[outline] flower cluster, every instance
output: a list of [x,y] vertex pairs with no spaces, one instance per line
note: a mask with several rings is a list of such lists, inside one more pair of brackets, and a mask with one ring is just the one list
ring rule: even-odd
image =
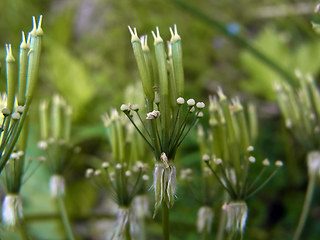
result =
[[[139,109],[136,105],[129,105],[123,104],[120,108],[126,115],[146,142],[152,151],[156,160],[156,164],[154,172],[155,206],[155,214],[163,201],[168,206],[173,206],[176,186],[176,170],[174,166],[174,160],[178,148],[193,127],[203,115],[202,110],[206,105],[201,102],[196,103],[194,99],[184,100],[184,77],[182,59],[182,54],[181,39],[177,31],[176,25],[173,31],[170,27],[171,38],[167,46],[167,53],[165,50],[165,45],[158,28],[152,34],[154,38],[154,47],[155,63],[151,61],[151,52],[148,46],[147,39],[147,35],[139,38],[136,29],[129,28],[131,35],[131,41],[133,50],[140,74],[145,97],[146,113],[145,121],[141,116]],[[135,113],[142,128],[139,127],[134,118]]]
[[42,101],[39,107],[40,129],[40,137],[41,139],[38,143],[38,147],[43,151],[43,155],[41,157],[44,161],[51,175],[50,186],[51,196],[56,197],[65,194],[65,188],[64,171],[70,162],[68,154],[72,153],[76,153],[80,150],[77,148],[73,148],[70,141],[72,108],[67,104],[63,98],[58,95],[54,95],[50,107],[47,101]]
[[5,101],[6,101],[5,107],[1,109],[3,114],[0,135],[1,139],[0,150],[0,173],[1,173],[10,157],[21,132],[31,103],[36,84],[38,77],[42,39],[43,31],[41,27],[42,23],[42,16],[39,17],[38,27],[35,19],[33,16],[33,29],[28,33],[27,42],[23,31],[22,34],[22,41],[20,46],[18,80],[16,77],[15,67],[16,69],[16,61],[12,53],[11,43],[6,45],[6,79],[7,85]]
[[[244,228],[247,215],[247,209],[245,200],[252,196],[262,188],[274,175],[279,167],[283,165],[282,161],[277,161],[273,165],[266,159],[260,162],[261,166],[261,171],[255,176],[251,176],[250,171],[251,165],[259,163],[254,156],[254,149],[253,145],[256,135],[256,121],[253,114],[251,109],[249,112],[252,116],[247,117],[241,104],[239,99],[234,99],[230,105],[227,98],[219,88],[218,93],[219,99],[211,97],[209,109],[210,115],[210,126],[207,149],[207,153],[202,156],[203,160],[215,176],[220,184],[229,195],[229,202],[224,205],[223,210],[227,211],[228,220],[227,229],[234,231],[238,231],[242,232]],[[206,138],[203,132],[199,137]]]

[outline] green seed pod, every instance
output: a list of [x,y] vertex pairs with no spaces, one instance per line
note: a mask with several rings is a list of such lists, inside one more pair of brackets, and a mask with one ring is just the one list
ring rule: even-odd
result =
[[22,106],[25,104],[26,84],[27,75],[28,61],[28,56],[29,46],[26,41],[24,32],[22,32],[22,41],[20,45],[19,64],[18,91],[18,105]]
[[40,62],[40,56],[42,43],[42,39],[43,31],[41,27],[42,21],[42,16],[40,16],[38,25],[38,29],[36,26],[36,22],[34,16],[33,19],[33,28],[31,32],[29,33],[30,35],[30,49],[28,55],[28,62],[27,81],[27,85],[28,83],[26,97],[31,99],[33,96],[38,77],[39,66]]
[[177,32],[177,28],[175,24],[174,26],[174,32],[170,27],[171,36],[172,56],[172,60],[173,64],[174,74],[176,82],[177,94],[180,98],[184,96],[184,76],[183,67],[182,54],[181,39]]
[[139,37],[138,37],[136,29],[132,30],[129,26],[129,30],[131,34],[131,41],[133,50],[138,67],[140,74],[140,75],[142,82],[143,89],[146,96],[151,102],[154,100],[154,94],[152,88],[152,84],[153,84],[149,76],[146,63],[145,60],[144,55]]
[[14,104],[17,81],[16,82],[15,67],[15,60],[12,54],[12,51],[11,44],[7,45],[6,46],[6,54],[7,52],[6,59],[6,71],[7,91],[7,108],[12,112]]
[[48,138],[48,130],[49,132],[48,123],[48,103],[46,101],[42,101],[39,106],[40,128],[40,132],[41,140],[47,140]]

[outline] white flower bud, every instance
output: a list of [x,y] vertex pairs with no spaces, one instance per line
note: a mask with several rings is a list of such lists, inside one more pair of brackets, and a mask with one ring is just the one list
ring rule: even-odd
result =
[[131,176],[131,171],[129,170],[128,169],[125,173],[125,174],[127,177]]
[[195,100],[193,99],[188,99],[187,102],[188,106],[194,106],[195,104]]
[[109,163],[107,162],[103,162],[101,166],[103,166],[101,167],[105,169],[109,167]]
[[94,173],[95,176],[99,176],[101,174],[101,170],[97,169],[99,170],[95,170]]
[[251,156],[248,158],[249,162],[254,163],[256,161],[255,157]]
[[17,112],[16,112],[12,114],[11,117],[13,120],[19,120],[20,118],[20,114]]
[[130,106],[130,109],[134,111],[138,111],[139,109],[139,105],[138,104],[134,104]]
[[149,176],[145,174],[145,175],[142,176],[142,180],[147,181],[149,180]]
[[250,152],[254,151],[254,147],[253,146],[249,146],[247,149],[248,152]]
[[160,111],[153,110],[152,112],[147,113],[147,115],[146,119],[152,119],[156,118],[160,116]]
[[270,161],[268,159],[264,159],[262,162],[263,165],[267,167],[268,166],[270,166]]
[[198,118],[202,118],[204,116],[203,112],[199,112],[197,116]]
[[39,141],[37,145],[39,149],[45,150],[46,148],[47,150],[48,145],[46,141]]
[[119,163],[117,164],[116,165],[116,169],[121,169],[122,167],[123,166]]
[[283,165],[283,162],[279,160],[278,159],[275,163],[275,166],[280,167],[284,166]]
[[88,168],[87,170],[86,168],[85,177],[88,178],[89,178],[93,175],[94,171],[92,168]]
[[197,108],[199,109],[203,109],[205,106],[206,105],[202,102],[198,102],[196,105]]
[[123,104],[120,106],[120,110],[124,112],[125,111],[129,111],[129,106],[125,104]]
[[218,158],[215,158],[214,161],[215,164],[218,165],[222,164],[222,159]]
[[208,162],[210,160],[210,156],[208,154],[204,154],[202,157],[202,159],[204,162]]
[[185,102],[184,98],[180,97],[178,98],[177,99],[177,104],[181,105],[185,103]]

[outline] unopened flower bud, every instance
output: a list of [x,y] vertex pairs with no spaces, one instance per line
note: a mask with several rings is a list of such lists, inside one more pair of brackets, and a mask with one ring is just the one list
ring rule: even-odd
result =
[[208,154],[204,154],[202,157],[202,159],[204,162],[208,162],[210,160],[210,156]]
[[103,166],[101,167],[105,169],[109,167],[109,163],[107,162],[103,162],[101,166]]
[[264,159],[262,162],[263,165],[267,167],[268,166],[270,166],[270,161],[268,159]]
[[256,161],[255,157],[251,156],[248,158],[249,162],[254,163]]
[[88,178],[89,178],[93,175],[94,171],[92,168],[88,168],[85,173],[85,177]]
[[188,106],[190,106],[190,107],[195,105],[195,100],[193,99],[188,99],[187,102]]
[[206,105],[202,102],[198,102],[196,105],[197,108],[199,109],[203,109],[205,106]]
[[283,165],[283,162],[279,160],[278,159],[275,163],[275,166],[280,167],[284,166]]
[[178,98],[177,99],[177,104],[181,105],[185,103],[185,102],[184,98],[180,97]]

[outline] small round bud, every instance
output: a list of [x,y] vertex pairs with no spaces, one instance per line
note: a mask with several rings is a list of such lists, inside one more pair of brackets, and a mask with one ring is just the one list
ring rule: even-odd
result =
[[218,158],[216,158],[215,160],[214,158],[214,162],[217,166],[218,165],[222,164],[222,159]]
[[3,115],[6,116],[10,115],[11,112],[10,111],[8,108],[3,108],[2,111]]
[[125,104],[123,104],[120,106],[120,110],[124,112],[129,111],[129,106]]
[[251,156],[248,158],[249,162],[254,163],[255,163],[256,160],[255,157]]
[[88,178],[89,178],[93,175],[94,171],[92,168],[88,168],[85,173],[85,177]]
[[117,164],[116,165],[116,169],[121,169],[122,167],[123,166],[119,163]]
[[17,110],[18,113],[23,113],[25,108],[26,107],[22,106],[19,105],[16,110]]
[[147,115],[146,119],[154,119],[160,116],[160,111],[153,110],[152,112],[147,113]]
[[101,170],[97,169],[99,170],[95,170],[94,173],[94,175],[97,176],[101,174]]
[[283,165],[283,162],[279,160],[278,159],[275,163],[275,166],[280,167],[284,166]]
[[142,176],[142,180],[147,181],[149,180],[149,176],[145,174]]
[[187,102],[188,106],[194,106],[195,104],[195,100],[193,99],[188,99]]
[[19,157],[18,153],[14,152],[12,154],[11,152],[10,158],[16,160],[18,160],[20,156]]
[[199,112],[197,116],[198,118],[202,118],[204,116],[203,112]]
[[185,103],[185,102],[184,98],[180,97],[178,98],[177,99],[177,104],[181,105]]
[[198,102],[196,105],[197,108],[199,109],[203,109],[205,106],[206,105],[202,102]]
[[107,162],[103,162],[101,166],[103,166],[101,167],[105,169],[109,167],[109,163]]
[[16,112],[12,114],[11,117],[13,120],[19,120],[20,118],[20,114],[17,112]]
[[131,171],[129,170],[128,169],[125,173],[125,174],[127,177],[131,176]]
[[134,111],[138,111],[139,109],[139,105],[138,104],[134,104],[130,106],[130,109]]
[[268,166],[270,166],[270,161],[268,159],[264,159],[262,162],[263,165],[267,167]]
[[204,162],[208,162],[210,160],[210,156],[208,154],[204,154],[202,157],[202,159]]
[[249,146],[247,149],[248,152],[250,152],[254,151],[254,147],[253,146]]
[[48,145],[46,141],[39,141],[37,145],[39,149],[45,150],[46,148],[47,150]]

